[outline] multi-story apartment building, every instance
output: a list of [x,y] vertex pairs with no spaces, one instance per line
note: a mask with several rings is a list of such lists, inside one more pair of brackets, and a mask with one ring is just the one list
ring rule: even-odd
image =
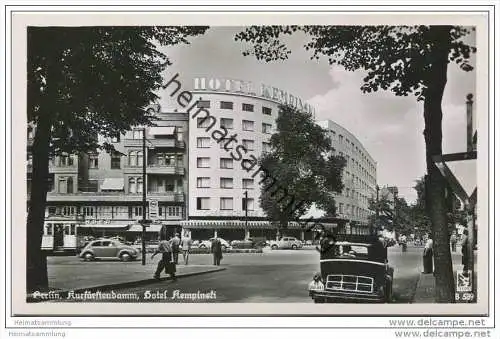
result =
[[344,191],[340,194],[336,195],[337,211],[338,216],[343,219],[348,220],[351,228],[354,232],[367,233],[367,228],[368,216],[373,213],[368,208],[368,200],[376,196],[377,176],[377,164],[358,139],[345,128],[330,120],[316,122],[322,127],[327,130],[336,153],[346,159],[346,165],[343,174]]
[[[151,211],[147,208],[146,217],[153,220],[153,224],[147,228],[147,238],[155,238],[162,224],[180,228],[180,221],[186,217],[186,206],[188,150],[187,136],[188,118],[185,113],[158,113],[158,120],[155,127],[138,127],[117,138],[108,141],[114,145],[116,152],[110,154],[104,151],[81,154],[61,155],[51,159],[49,170],[50,175],[47,202],[43,249],[75,248],[77,235],[109,236],[116,235],[132,240],[141,236],[142,228],[137,222],[143,218],[143,189],[147,187],[146,195],[148,203],[152,201],[159,208]],[[30,188],[31,156],[29,147],[36,127],[32,126],[28,129],[28,198]],[[143,162],[146,162],[146,186],[143,181]],[[143,135],[145,131],[145,136],[146,154],[143,154]]]

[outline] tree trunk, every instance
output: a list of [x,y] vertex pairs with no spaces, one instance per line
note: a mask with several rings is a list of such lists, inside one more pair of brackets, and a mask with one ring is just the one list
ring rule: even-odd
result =
[[446,182],[432,160],[433,156],[442,154],[442,111],[441,106],[444,90],[447,80],[447,72],[450,36],[450,26],[431,26],[430,36],[434,38],[430,62],[431,66],[426,79],[427,89],[425,93],[424,111],[425,127],[424,133],[426,146],[427,177],[426,184],[426,205],[431,222],[435,272],[435,294],[436,302],[443,303],[453,303],[455,290],[451,255],[449,246],[445,194]]
[[40,114],[36,126],[36,132],[32,149],[33,162],[32,173],[32,184],[27,222],[26,245],[27,252],[26,281],[27,293],[39,290],[48,290],[47,263],[46,254],[41,250],[47,194],[49,167],[49,152],[51,128],[51,123],[48,114]]

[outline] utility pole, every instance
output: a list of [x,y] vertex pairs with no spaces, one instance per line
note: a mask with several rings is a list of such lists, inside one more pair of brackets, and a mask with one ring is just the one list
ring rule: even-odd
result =
[[142,174],[142,180],[143,184],[142,191],[142,220],[141,224],[142,226],[142,265],[146,265],[146,249],[145,242],[147,222],[146,220],[147,198],[146,192],[147,188],[146,177],[146,138],[145,136],[146,132],[146,128],[143,128],[142,133],[142,151],[143,155]]

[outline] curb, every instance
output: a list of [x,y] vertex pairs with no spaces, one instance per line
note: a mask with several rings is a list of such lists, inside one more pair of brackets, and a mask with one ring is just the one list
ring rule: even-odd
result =
[[[102,285],[90,287],[74,289],[60,290],[54,290],[47,292],[41,292],[49,295],[53,293],[58,295],[61,298],[66,298],[70,291],[75,292],[83,292],[87,291],[92,292],[98,290],[108,290],[114,288],[119,288],[130,287],[145,284],[157,282],[173,280],[169,277],[164,277],[159,279],[151,278],[138,280],[119,283]],[[189,273],[180,274],[175,276],[178,278],[182,278],[194,276],[226,270],[225,266],[202,271]],[[26,301],[31,303],[40,302],[50,301],[51,298],[35,298],[32,292],[26,296]]]

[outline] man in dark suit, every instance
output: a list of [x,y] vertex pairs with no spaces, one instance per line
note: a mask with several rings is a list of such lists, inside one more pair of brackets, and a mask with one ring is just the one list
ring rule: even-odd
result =
[[213,254],[213,259],[214,265],[219,266],[222,258],[222,245],[220,239],[219,239],[216,237],[212,240],[211,251]]

